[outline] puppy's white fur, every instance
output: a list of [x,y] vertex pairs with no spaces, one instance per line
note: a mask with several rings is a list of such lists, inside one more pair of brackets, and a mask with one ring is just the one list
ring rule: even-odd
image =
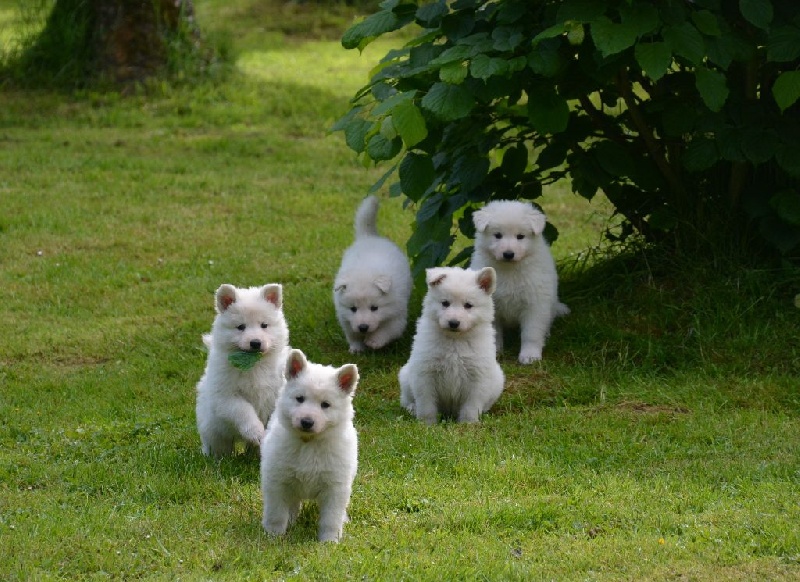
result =
[[548,245],[542,234],[546,224],[545,215],[529,203],[518,201],[493,201],[474,213],[473,220],[476,230],[476,237],[470,268],[477,270],[491,265],[497,272],[497,289],[494,295],[496,340],[499,352],[503,346],[503,331],[505,327],[519,327],[521,335],[519,362],[525,364],[541,359],[545,342],[555,317],[569,313],[569,308],[559,301],[557,271]]
[[303,499],[316,499],[320,509],[318,536],[319,541],[338,541],[341,536],[354,478],[357,470],[357,433],[354,427],[352,399],[359,379],[357,366],[349,363],[337,369],[308,362],[302,351],[292,350],[286,362],[287,382],[279,398],[276,410],[271,419],[261,447],[261,481],[263,500],[263,526],[269,534],[283,535],[299,513]]
[[371,196],[365,199],[358,208],[355,219],[355,241],[344,253],[340,267],[335,279],[333,296],[337,318],[347,339],[351,353],[361,352],[366,348],[379,349],[402,335],[407,325],[407,309],[412,286],[412,280],[408,259],[399,247],[387,238],[378,235],[376,225],[379,203],[377,197]]
[[449,267],[427,269],[426,278],[428,287],[408,362],[400,369],[401,405],[423,422],[430,424],[437,422],[439,414],[464,422],[477,422],[481,414],[488,411],[502,393],[504,385],[504,375],[496,360],[496,350],[492,323],[494,312],[492,297],[496,282],[495,272],[490,266],[478,272]]
[[[289,331],[282,310],[282,287],[278,284],[269,284],[261,287],[239,288],[224,283],[215,293],[216,316],[210,334],[206,334],[203,339],[209,349],[205,371],[197,386],[196,417],[204,454],[216,457],[232,454],[236,439],[257,447],[265,434],[265,425],[274,409],[277,396],[284,383],[284,366],[288,350]],[[227,357],[236,351],[259,351],[262,355],[254,367],[245,371],[234,367]]]

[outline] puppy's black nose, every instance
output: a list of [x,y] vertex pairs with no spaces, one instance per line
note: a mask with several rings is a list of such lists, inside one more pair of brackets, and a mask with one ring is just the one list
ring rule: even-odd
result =
[[451,330],[455,330],[459,328],[460,324],[461,323],[457,320],[448,320],[448,325]]
[[261,348],[261,341],[259,340],[251,340],[250,342],[250,346],[253,350],[257,350]]
[[369,331],[369,325],[367,324],[360,324],[358,327],[358,328],[361,333],[365,333]]
[[510,251],[507,251],[503,253],[503,258],[506,260],[513,260],[515,255],[514,252]]
[[314,424],[314,420],[310,418],[306,417],[307,418],[302,418],[300,422],[301,429],[304,431],[309,431],[313,428]]

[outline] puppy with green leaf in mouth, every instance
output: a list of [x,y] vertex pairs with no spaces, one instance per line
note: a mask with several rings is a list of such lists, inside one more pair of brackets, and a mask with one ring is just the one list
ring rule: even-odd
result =
[[285,382],[284,370],[288,351],[289,332],[282,309],[282,285],[268,284],[261,287],[239,288],[224,283],[217,290],[215,296],[216,316],[210,333],[202,337],[209,350],[205,372],[197,386],[196,416],[203,452],[206,456],[220,457],[232,454],[236,440],[244,441],[246,445],[258,447],[265,433],[265,426],[274,409],[277,397]]

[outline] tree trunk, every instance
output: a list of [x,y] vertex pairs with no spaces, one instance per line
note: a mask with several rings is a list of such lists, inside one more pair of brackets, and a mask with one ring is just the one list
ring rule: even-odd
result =
[[143,80],[159,72],[168,64],[171,52],[177,47],[197,52],[200,45],[199,33],[194,22],[194,10],[192,0],[56,0],[43,29],[26,56],[26,65],[58,84],[80,85],[92,79],[101,79],[120,84],[128,84]]
[[191,0],[90,0],[90,6],[94,19],[92,41],[96,71],[107,78],[123,83],[142,80],[156,73],[166,65],[170,40],[182,36],[197,37],[194,21],[194,12]]

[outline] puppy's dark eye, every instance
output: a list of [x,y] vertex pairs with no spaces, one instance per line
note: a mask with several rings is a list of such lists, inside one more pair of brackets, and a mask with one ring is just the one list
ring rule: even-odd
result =
[[464,306],[465,309],[469,310],[474,306],[470,303],[465,303]]
[[350,311],[354,313],[358,312],[357,311],[357,307],[355,306],[354,306],[350,308]]
[[268,324],[266,323],[262,323],[261,326],[262,329],[264,329],[268,328]]
[[451,303],[448,301],[442,301],[442,305],[443,307],[447,308],[449,307]]
[[305,399],[304,396],[300,395],[302,396],[296,396],[295,399],[298,403],[303,403]]
[[515,237],[519,240],[523,240],[525,237],[525,235],[523,234],[519,234]]
[[378,306],[372,305],[370,308],[371,311],[374,312],[378,310]]
[[242,331],[244,331],[246,329],[246,325],[245,324],[241,324],[237,326],[237,330]]
[[326,409],[330,407],[330,403],[326,401],[323,401],[321,404],[321,408]]
[[494,237],[497,239],[502,239],[503,236],[502,233],[498,233],[500,232],[496,233],[495,232]]

